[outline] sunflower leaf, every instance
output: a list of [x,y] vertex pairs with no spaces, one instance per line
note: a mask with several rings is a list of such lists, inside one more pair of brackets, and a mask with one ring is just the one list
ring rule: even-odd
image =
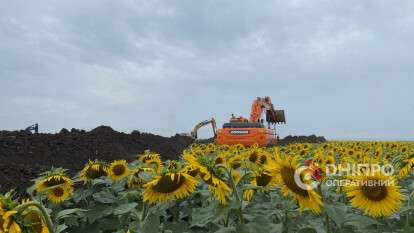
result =
[[142,232],[149,233],[158,233],[159,231],[160,220],[159,215],[154,214],[150,214],[146,219],[142,227]]
[[217,232],[216,230],[214,233],[231,233],[236,232],[236,228],[234,227],[224,227],[220,228]]
[[93,208],[87,211],[85,214],[87,218],[89,223],[93,223],[97,220],[101,218],[109,215],[112,214],[112,208],[114,207],[103,205],[98,205]]
[[117,198],[111,193],[107,191],[103,191],[93,194],[93,198],[98,202],[106,204],[110,204],[116,202],[117,200]]
[[318,231],[313,228],[309,227],[304,227],[306,228],[302,228],[296,233],[318,233]]
[[346,219],[346,209],[347,209],[345,205],[341,205],[340,203],[336,203],[336,205],[329,204],[325,204],[324,207],[325,210],[331,220],[333,220],[338,227],[341,227],[344,222]]
[[351,225],[356,227],[359,229],[364,229],[370,226],[378,224],[378,222],[374,219],[361,215],[352,214],[348,214],[346,217],[346,221],[344,221],[344,225]]
[[55,232],[58,233],[62,232],[68,228],[68,226],[64,224],[60,224],[62,225],[58,225]]
[[116,215],[120,215],[130,212],[134,210],[138,204],[136,203],[125,203],[127,204],[123,204],[114,209],[113,213]]
[[77,208],[73,208],[75,209],[66,209],[61,211],[57,213],[56,218],[58,220],[68,217],[72,216],[74,214],[79,214],[83,212],[85,212],[88,210]]

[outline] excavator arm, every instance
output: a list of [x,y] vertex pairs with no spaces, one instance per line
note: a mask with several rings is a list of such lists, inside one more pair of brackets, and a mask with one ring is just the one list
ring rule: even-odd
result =
[[195,139],[197,139],[198,135],[198,130],[203,127],[209,124],[211,124],[213,129],[214,137],[216,137],[217,126],[216,122],[214,118],[209,119],[211,120],[206,120],[199,123],[195,125],[192,131],[191,132],[191,137]]
[[36,122],[36,124],[34,124],[26,128],[25,131],[29,132],[33,132],[32,131],[37,134],[39,131],[39,126]]
[[284,110],[275,110],[270,98],[271,97],[258,97],[257,99],[253,101],[251,109],[250,120],[252,122],[259,122],[265,109],[266,113],[266,121],[269,123],[275,124],[280,123],[286,123],[285,117]]

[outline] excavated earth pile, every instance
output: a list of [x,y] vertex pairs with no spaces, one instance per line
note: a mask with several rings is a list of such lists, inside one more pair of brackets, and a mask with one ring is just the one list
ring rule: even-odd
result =
[[[91,131],[87,132],[83,130],[71,129],[73,130],[62,129],[58,134],[33,134],[29,132],[21,131],[0,131],[0,193],[4,193],[14,188],[18,195],[24,195],[26,188],[32,184],[31,180],[37,177],[40,173],[48,170],[52,167],[62,167],[68,169],[69,174],[72,175],[81,170],[84,165],[89,160],[97,159],[108,161],[119,159],[133,160],[139,154],[149,149],[160,154],[164,160],[169,159],[177,159],[183,150],[194,142],[191,138],[177,135],[172,137],[164,137],[146,133],[142,133],[135,131],[129,134],[118,132],[107,126],[100,126]],[[307,142],[312,143],[318,143],[326,141],[324,137],[310,136],[288,136],[280,140],[278,144],[282,145]],[[214,138],[206,141],[203,143],[213,142]]]
[[130,134],[120,133],[107,126],[101,126],[89,132],[81,130],[73,129],[70,131],[63,129],[58,134],[34,134],[22,131],[0,131],[0,194],[15,188],[18,194],[23,194],[26,188],[32,184],[31,180],[35,178],[42,172],[54,167],[62,167],[68,169],[71,175],[80,170],[89,159],[98,159],[107,161],[111,161],[117,159],[124,159],[131,160],[141,153],[148,149],[161,154],[164,159],[177,159],[183,150],[193,142],[190,138],[177,135],[169,138],[146,133],[142,133],[135,131]]
[[280,140],[279,139],[278,145],[282,146],[285,145],[297,143],[322,143],[327,141],[324,137],[320,136],[313,135],[307,136],[293,136],[289,135],[284,138]]

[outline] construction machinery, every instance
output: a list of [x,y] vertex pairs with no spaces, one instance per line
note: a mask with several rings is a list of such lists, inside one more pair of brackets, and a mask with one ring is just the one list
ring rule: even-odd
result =
[[191,132],[191,137],[195,139],[199,138],[198,137],[198,130],[203,127],[210,124],[212,125],[212,127],[213,133],[215,138],[216,136],[217,126],[216,122],[214,118],[209,119],[211,120],[206,120],[199,123],[195,125],[195,126]]
[[212,118],[208,120],[205,120],[196,124],[193,129],[190,133],[191,134],[185,133],[181,133],[180,136],[185,136],[193,138],[195,140],[199,139],[198,138],[198,130],[203,127],[207,125],[211,124],[214,137],[215,139],[217,135],[216,133],[217,131],[217,127],[216,120],[213,118]]
[[[258,97],[252,104],[251,111],[249,119],[242,117],[235,117],[233,114],[228,123],[224,123],[223,127],[217,130],[217,134],[216,139],[218,144],[227,144],[231,145],[238,144],[249,146],[256,144],[260,146],[265,146],[275,144],[277,143],[278,137],[275,126],[278,124],[286,123],[284,110],[275,110],[270,98],[271,97]],[[265,112],[265,119],[261,118]],[[268,124],[265,127],[264,121]]]
[[29,126],[24,130],[28,132],[33,132],[37,134],[39,130],[39,126],[36,122],[36,124],[34,124],[30,126]]

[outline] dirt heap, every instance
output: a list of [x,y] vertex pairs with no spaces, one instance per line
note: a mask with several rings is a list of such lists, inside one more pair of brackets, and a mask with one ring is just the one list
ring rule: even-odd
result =
[[[108,161],[119,159],[133,160],[137,154],[143,153],[147,149],[161,154],[163,159],[177,159],[181,152],[194,141],[188,137],[182,136],[164,137],[138,131],[134,131],[129,134],[118,132],[107,126],[100,126],[88,132],[76,129],[68,130],[63,128],[58,134],[34,134],[24,131],[0,131],[0,194],[15,188],[18,194],[24,194],[26,188],[32,184],[31,180],[37,177],[40,173],[48,170],[52,167],[62,167],[68,169],[70,175],[74,175],[78,171],[90,160],[97,159]],[[302,142],[317,143],[326,141],[324,137],[310,136],[287,136],[279,141],[279,145],[283,145]],[[205,142],[211,142],[215,140],[208,140]]]
[[297,143],[321,143],[326,142],[326,139],[324,137],[320,136],[313,135],[307,136],[294,136],[290,135],[278,141],[278,145],[285,145]]
[[100,126],[89,132],[83,130],[71,129],[73,130],[62,129],[58,134],[33,134],[29,132],[21,131],[0,131],[0,193],[4,193],[14,187],[18,193],[22,194],[31,183],[31,179],[36,178],[38,174],[53,167],[62,167],[68,169],[72,175],[81,169],[86,162],[90,159],[99,159],[109,161],[117,159],[123,159],[132,160],[137,154],[142,153],[148,149],[152,151],[160,153],[164,159],[176,159],[181,154],[182,150],[193,142],[190,138],[177,135],[169,138],[146,133],[142,133],[135,131],[129,134],[118,132],[107,126]]

